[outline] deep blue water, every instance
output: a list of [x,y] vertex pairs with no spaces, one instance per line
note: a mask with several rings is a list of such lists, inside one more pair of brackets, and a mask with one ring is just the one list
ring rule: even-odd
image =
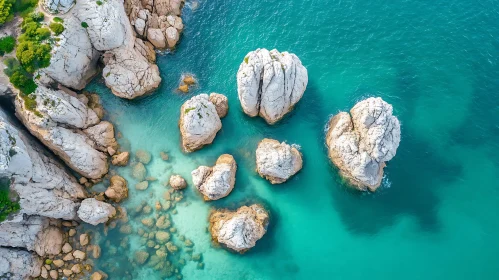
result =
[[[195,251],[203,254],[204,269],[198,269],[192,260],[179,272],[188,279],[499,279],[499,218],[499,38],[499,2],[490,0],[480,1],[369,1],[365,0],[313,1],[231,1],[212,0],[199,2],[197,10],[188,2],[183,17],[186,28],[176,51],[157,57],[164,83],[152,96],[133,101],[122,100],[112,95],[99,78],[86,89],[100,93],[109,117],[124,136],[120,141],[124,149],[145,149],[153,153],[153,162],[148,165],[148,174],[160,179],[143,192],[136,191],[128,167],[117,170],[129,180],[131,198],[124,204],[129,210],[144,200],[154,207],[154,202],[161,199],[166,188],[161,185],[173,173],[180,173],[191,183],[190,172],[201,164],[212,165],[221,153],[231,153],[238,163],[236,185],[230,196],[217,202],[204,202],[191,185],[185,192],[185,203],[177,205],[178,214],[172,216],[176,229],[195,243]],[[329,161],[324,143],[324,128],[330,115],[350,108],[358,101],[369,96],[380,96],[394,106],[394,113],[402,122],[402,140],[396,156],[386,167],[382,188],[376,193],[358,193],[346,187]],[[261,118],[250,118],[243,114],[237,98],[236,72],[245,55],[256,48],[274,48],[295,53],[309,71],[309,82],[306,92],[294,111],[277,125],[269,126]],[[262,202],[272,213],[268,232],[255,248],[242,256],[212,246],[206,227],[210,207],[236,207],[249,202]],[[196,93],[221,92],[229,97],[230,110],[213,144],[191,154],[181,153],[178,120],[182,103]],[[258,142],[265,137],[299,144],[304,157],[304,169],[285,184],[274,186],[256,175],[254,153]],[[129,249],[118,248],[119,256],[109,254],[109,246],[118,246],[124,235],[110,229],[108,237],[102,236],[103,257],[96,262],[96,267],[108,272],[112,279],[122,279],[127,272],[135,279],[160,279],[159,274],[147,266],[130,266],[127,259],[144,246],[131,234]],[[193,73],[199,81],[198,88],[186,96],[175,91],[182,73]],[[160,159],[159,152],[165,150],[172,158],[167,164]],[[135,231],[141,227],[140,219],[130,218]]]

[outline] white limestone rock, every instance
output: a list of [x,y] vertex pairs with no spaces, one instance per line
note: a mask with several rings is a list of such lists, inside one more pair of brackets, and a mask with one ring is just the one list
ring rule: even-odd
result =
[[122,98],[131,99],[141,96],[155,89],[159,86],[161,79],[157,65],[151,63],[134,48],[120,47],[107,52],[104,55],[105,68],[103,70],[103,76],[107,85],[112,91],[116,95]]
[[23,250],[10,248],[6,248],[0,247],[0,275],[6,278],[3,279],[18,280],[31,279],[31,277],[39,277],[41,273],[41,268],[43,264],[41,258],[32,253]]
[[16,108],[16,113],[28,130],[46,146],[62,159],[68,166],[86,178],[98,179],[108,172],[107,156],[97,150],[96,144],[84,133],[80,130],[96,124],[100,121],[98,117],[94,111],[87,107],[87,105],[77,98],[75,93],[68,90],[53,90],[40,86],[33,94],[36,101],[36,111],[27,109],[24,100],[18,95],[15,102]]
[[182,145],[185,152],[191,152],[201,148],[205,145],[211,144],[220,128],[221,130],[222,124],[220,118],[217,113],[216,108],[213,103],[210,102],[207,94],[201,94],[196,96],[195,96],[188,100],[182,105],[179,123],[182,140]]
[[256,161],[257,171],[261,177],[267,179],[273,184],[279,184],[286,181],[300,170],[301,170],[303,163],[301,154],[295,145],[289,145],[284,142],[280,143],[276,140],[272,139],[263,139],[259,144],[256,151]]
[[122,1],[118,0],[110,0],[102,1],[101,5],[97,4],[97,1],[89,0],[78,0],[75,9],[74,15],[78,18],[80,22],[85,22],[88,26],[86,30],[94,48],[100,51],[106,51],[124,46],[129,47],[133,47],[134,38],[133,31],[126,15]]
[[218,200],[230,194],[235,184],[235,177],[237,169],[237,165],[235,160],[232,155],[224,154],[217,159],[215,166],[212,167],[202,166],[191,172],[193,180],[194,186],[203,194],[204,200]]
[[68,12],[75,4],[77,0],[43,0],[41,3],[42,7],[47,11],[52,14],[64,14]]
[[393,107],[380,98],[371,97],[358,103],[350,110],[350,114],[346,112],[341,112],[333,117],[329,121],[326,142],[328,146],[329,156],[332,161],[340,170],[340,174],[344,177],[354,186],[360,190],[366,190],[375,191],[381,183],[385,162],[391,160],[395,155],[400,142],[400,124],[397,118],[393,115]]
[[101,122],[82,131],[87,135],[87,136],[95,142],[97,149],[103,152],[107,152],[110,148],[116,151],[118,148],[118,144],[115,138],[114,133],[114,126],[109,122],[105,121],[101,121]]
[[76,212],[79,205],[79,200],[86,197],[86,193],[83,187],[77,183],[75,178],[58,162],[54,160],[50,154],[29,135],[20,130],[14,126],[7,115],[0,110],[0,177],[11,179],[10,189],[16,192],[19,197],[19,201],[21,208],[20,213],[31,215],[40,215],[53,218],[59,218],[71,220],[76,218]]
[[26,216],[22,214],[18,214],[11,219],[0,223],[0,246],[18,248],[34,251],[40,256],[52,255],[56,255],[60,253],[64,244],[62,232],[55,221],[45,217],[37,216]]
[[83,89],[95,74],[97,74],[98,69],[97,65],[99,54],[92,46],[86,31],[81,25],[80,21],[73,17],[67,17],[64,23],[65,29],[59,37],[60,40],[54,45],[49,66],[41,70],[54,80],[67,87],[79,90]]
[[107,222],[108,220],[116,215],[116,210],[114,207],[107,203],[99,201],[94,198],[89,198],[82,201],[81,205],[78,211],[78,217],[83,221],[90,224],[95,225]]
[[166,47],[166,40],[165,36],[161,30],[162,29],[156,28],[151,28],[147,29],[147,37],[148,41],[154,45],[154,47],[159,48],[161,49]]
[[285,52],[281,53],[275,49],[271,51],[264,49],[258,49],[247,54],[240,66],[237,75],[238,96],[244,112],[248,115],[252,117],[259,115],[265,119],[269,124],[273,124],[280,120],[284,115],[292,110],[294,105],[301,99],[308,83],[308,74],[306,69],[296,55]]
[[269,214],[261,205],[253,204],[254,205],[240,207],[237,211],[219,210],[212,212],[209,218],[210,224],[210,231],[213,241],[239,253],[243,253],[255,246],[257,241],[262,238],[266,232],[269,221]]

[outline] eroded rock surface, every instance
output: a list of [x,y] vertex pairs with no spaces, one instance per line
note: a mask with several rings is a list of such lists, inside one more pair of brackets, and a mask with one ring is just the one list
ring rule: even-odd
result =
[[106,52],[104,55],[104,61],[105,67],[103,70],[103,76],[107,85],[112,91],[116,95],[122,98],[131,99],[141,96],[157,88],[161,82],[161,78],[159,74],[159,69],[156,65],[149,62],[147,58],[137,51],[137,48],[124,46]]
[[228,98],[224,95],[217,93],[211,93],[209,97],[209,101],[214,104],[217,112],[220,118],[224,118],[227,114],[229,109],[228,100]]
[[80,199],[86,198],[86,193],[82,186],[76,182],[76,180],[58,161],[54,160],[50,154],[29,135],[11,124],[10,120],[0,108],[0,177],[11,179],[11,183],[10,188],[18,194],[22,213],[30,215],[41,215],[53,218],[61,218],[69,220],[76,218],[76,213]]
[[85,177],[93,179],[100,179],[108,170],[107,155],[97,150],[97,144],[88,137],[82,130],[94,125],[98,124],[100,120],[95,112],[86,105],[87,100],[83,95],[79,96],[68,90],[51,90],[40,85],[33,94],[35,96],[36,104],[35,108],[27,108],[23,99],[19,96],[15,100],[16,109],[16,113],[23,123],[33,135],[37,137],[42,143],[57,155],[71,168]]
[[125,9],[131,24],[134,28],[138,36],[145,40],[147,40],[157,48],[161,49],[168,48],[174,48],[178,41],[181,33],[184,27],[181,17],[181,10],[184,4],[184,0],[129,0],[125,0]]
[[214,104],[210,102],[207,94],[201,94],[196,96],[195,96],[188,100],[182,105],[179,123],[182,140],[182,144],[184,151],[191,152],[201,148],[205,145],[211,144],[220,128],[221,130],[222,124]]
[[110,181],[110,185],[105,192],[106,197],[107,197],[115,202],[119,202],[123,200],[128,197],[128,189],[127,182],[123,177],[116,175],[111,177]]
[[223,210],[219,210],[212,212],[209,218],[210,224],[210,232],[214,241],[218,243],[222,244],[228,248],[240,253],[243,253],[255,246],[257,241],[262,238],[266,231],[269,221],[269,214],[261,205],[253,204],[254,205],[240,207],[237,211]]
[[54,80],[67,87],[79,90],[83,89],[91,79],[98,72],[97,62],[100,54],[93,48],[90,40],[85,29],[81,26],[81,22],[74,17],[67,17],[64,23],[65,30],[58,36],[59,40],[54,46],[52,51],[50,63],[48,67],[41,70]]
[[293,145],[286,144],[285,142],[279,143],[279,141],[272,139],[263,139],[259,144],[256,151],[256,160],[257,172],[264,178],[268,180],[273,184],[283,183],[300,170],[301,170],[303,163],[301,154],[297,148]]
[[42,259],[34,254],[23,250],[10,248],[6,248],[0,247],[0,274],[6,279],[19,280],[26,279],[30,279],[30,277],[36,277],[40,276],[42,263]]
[[203,195],[205,200],[217,200],[226,196],[231,192],[234,187],[235,181],[235,177],[237,169],[237,165],[235,159],[230,154],[222,154],[217,160],[215,166],[211,167],[205,166],[201,166],[191,172],[194,185]]
[[333,163],[339,168],[341,175],[347,179],[352,185],[361,190],[368,190],[375,191],[381,183],[385,162],[391,160],[395,155],[400,142],[400,124],[397,118],[391,114],[394,112],[392,106],[381,99],[372,97],[364,100],[358,103],[350,110],[350,114],[346,112],[341,112],[333,117],[329,121],[326,142],[328,146],[329,156]]
[[308,74],[306,69],[296,55],[285,52],[281,53],[275,49],[271,51],[264,49],[258,49],[247,54],[240,66],[237,75],[238,96],[242,107],[245,113],[253,118],[258,115],[264,118],[269,124],[273,124],[280,120],[284,115],[292,110],[294,105],[301,99],[308,83]]
[[80,208],[78,210],[78,217],[83,221],[90,224],[95,225],[107,222],[108,220],[116,215],[116,210],[114,207],[107,203],[99,201],[94,198],[89,198],[82,201]]

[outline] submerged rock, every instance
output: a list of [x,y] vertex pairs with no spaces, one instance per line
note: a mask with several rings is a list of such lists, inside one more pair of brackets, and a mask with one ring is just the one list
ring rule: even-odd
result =
[[238,94],[240,102],[244,112],[248,115],[252,117],[259,115],[265,119],[269,124],[273,124],[280,120],[284,115],[292,110],[294,105],[301,99],[308,83],[308,74],[306,69],[296,55],[285,52],[281,53],[275,49],[271,51],[264,49],[258,49],[247,54],[240,66],[237,75]]
[[106,196],[113,201],[118,203],[124,199],[128,197],[128,189],[126,180],[123,177],[116,175],[110,178],[110,185],[105,192]]
[[381,99],[372,97],[364,100],[358,103],[350,110],[350,114],[346,112],[341,112],[330,119],[328,125],[328,130],[326,138],[326,143],[328,147],[330,160],[340,169],[340,174],[359,190],[366,190],[375,191],[381,183],[385,163],[394,157],[400,142],[400,124],[397,118],[391,114],[394,112],[392,106]]
[[95,225],[106,222],[112,217],[116,216],[116,211],[114,207],[107,203],[99,201],[94,198],[89,198],[82,201],[81,205],[78,211],[78,217],[83,221],[90,224]]
[[149,253],[145,251],[138,251],[136,252],[135,253],[135,261],[139,264],[144,264],[147,260],[149,257]]
[[176,190],[181,190],[187,187],[187,184],[184,178],[183,178],[179,175],[172,175],[169,180],[169,183],[172,188]]
[[297,148],[284,142],[280,143],[276,140],[266,138],[261,141],[258,146],[256,152],[256,161],[257,171],[260,175],[262,177],[268,180],[273,184],[279,184],[284,182],[299,171],[302,167],[303,162],[301,154]]
[[139,181],[143,181],[145,179],[147,171],[146,170],[145,166],[140,162],[136,164],[135,164],[132,169],[132,177]]
[[222,154],[217,160],[214,167],[201,166],[191,172],[194,185],[203,195],[205,200],[217,200],[227,196],[232,190],[234,186],[237,167],[236,162],[232,156],[228,154]]
[[185,152],[191,152],[201,148],[205,145],[211,144],[220,128],[221,130],[222,124],[214,104],[210,102],[207,94],[201,94],[191,98],[182,105],[179,123],[182,140],[182,145]]
[[151,155],[148,151],[140,149],[136,151],[135,155],[138,161],[146,165],[147,164],[151,161]]
[[210,226],[210,232],[214,241],[214,242],[222,244],[228,248],[240,253],[243,253],[256,245],[256,242],[263,237],[266,232],[269,220],[269,214],[261,205],[253,204],[254,205],[240,207],[237,211],[221,210],[213,211],[209,218]]

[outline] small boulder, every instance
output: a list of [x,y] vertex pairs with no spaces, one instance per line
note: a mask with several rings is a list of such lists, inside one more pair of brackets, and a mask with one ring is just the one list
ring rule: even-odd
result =
[[284,142],[280,143],[276,140],[270,139],[263,139],[259,144],[256,151],[256,161],[257,171],[260,175],[262,177],[268,180],[273,184],[279,184],[284,182],[299,171],[302,167],[303,163],[301,154],[295,145],[289,145]]
[[64,253],[68,253],[72,251],[73,248],[72,247],[69,243],[65,243],[62,248],[62,252]]
[[217,243],[222,244],[228,248],[240,253],[243,253],[255,246],[257,241],[262,238],[266,232],[269,221],[269,214],[261,205],[253,204],[254,205],[240,207],[237,211],[219,210],[212,212],[209,218],[210,225],[209,229],[212,236],[213,241]]
[[147,171],[143,163],[139,162],[133,166],[132,171],[132,177],[139,181],[143,181],[145,179]]
[[145,251],[137,251],[134,256],[135,256],[135,261],[139,264],[144,264],[147,260],[149,257],[149,253]]
[[149,182],[147,181],[143,181],[138,183],[135,185],[135,187],[137,190],[141,190],[142,191],[147,189],[149,185]]
[[129,152],[123,152],[112,156],[112,164],[116,166],[126,166],[128,163],[130,155]]
[[88,245],[90,240],[88,239],[90,239],[88,234],[81,234],[79,238],[80,244],[80,245],[84,247],[84,246]]
[[181,190],[187,187],[187,184],[184,178],[179,175],[172,175],[169,180],[169,183],[172,188],[176,190]]
[[86,253],[79,250],[77,250],[73,252],[73,255],[75,259],[84,260],[86,257]]
[[231,192],[234,187],[235,181],[235,177],[237,169],[237,165],[235,159],[230,154],[222,154],[217,160],[214,167],[201,166],[191,172],[194,185],[203,195],[205,200],[217,200],[226,196]]
[[138,161],[146,165],[151,161],[151,155],[148,151],[140,149],[136,151],[135,155]]
[[77,213],[79,218],[83,221],[90,224],[95,225],[106,222],[112,217],[116,216],[116,209],[111,205],[107,203],[99,201],[94,198],[88,198],[83,200]]

